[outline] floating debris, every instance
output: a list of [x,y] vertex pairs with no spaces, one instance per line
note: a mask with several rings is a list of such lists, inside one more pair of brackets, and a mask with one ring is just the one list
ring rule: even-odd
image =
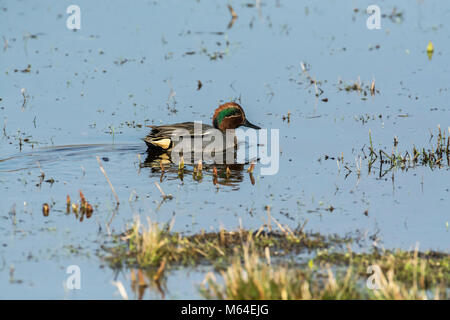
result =
[[43,210],[42,208],[43,214],[45,217],[49,216],[50,208],[48,204],[46,203],[43,204]]
[[286,121],[286,119],[288,123],[290,123],[290,119],[291,113],[289,109],[288,112],[286,116],[283,115],[282,118],[283,121]]
[[28,63],[27,68],[21,70],[15,69],[14,68],[14,72],[19,72],[19,71],[23,73],[30,73],[31,71],[31,65],[29,64]]
[[307,79],[309,80],[310,84],[313,84],[315,89],[315,96],[318,97],[323,94],[324,91],[317,85],[322,83],[315,80],[317,79],[311,77],[308,72],[309,68],[310,70],[309,64],[308,66],[302,61],[301,63],[300,61],[300,66]]
[[434,52],[434,46],[432,42],[430,40],[429,43],[427,47],[427,55],[429,59],[430,60],[431,60]]
[[79,190],[80,200],[81,198],[81,203],[82,207],[84,207],[86,203],[86,199],[85,199],[84,195],[81,190]]
[[231,20],[228,25],[228,29],[231,29],[235,22],[238,17],[238,16],[234,10],[231,5],[227,5],[229,10],[232,17]]
[[381,17],[384,18],[389,18],[392,22],[399,23],[403,22],[403,12],[397,12],[397,8],[395,6],[390,14],[382,14]]
[[87,201],[82,191],[80,189],[79,191],[80,199],[80,203],[73,203],[71,200],[70,195],[66,195],[66,213],[68,214],[72,211],[75,215],[76,219],[80,218],[79,217],[79,213],[80,215],[81,213],[80,222],[83,221],[85,214],[88,219],[92,216],[94,210],[92,205]]
[[91,204],[87,203],[86,206],[86,217],[89,218],[92,216],[93,212],[93,208]]
[[372,96],[376,95],[375,94],[375,79],[373,79],[370,87],[370,91]]
[[338,87],[339,90],[344,90],[348,92],[355,92],[355,91],[363,94],[364,96],[361,100],[366,100],[365,96],[368,96],[369,93],[373,96],[380,93],[380,91],[376,89],[375,84],[375,80],[373,79],[370,84],[366,84],[362,83],[360,79],[358,77],[358,80],[353,82],[353,83],[348,84],[344,84],[343,81],[339,79],[339,84],[343,84],[345,85],[342,87]]
[[71,199],[69,195],[67,195],[66,202],[66,212],[69,213],[70,213],[71,203]]

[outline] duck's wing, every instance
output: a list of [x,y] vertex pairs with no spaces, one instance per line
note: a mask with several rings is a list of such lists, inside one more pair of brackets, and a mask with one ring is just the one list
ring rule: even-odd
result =
[[183,123],[178,123],[169,125],[155,126],[151,126],[152,129],[150,133],[143,139],[146,143],[149,148],[160,148],[164,150],[169,150],[172,146],[172,138],[175,136],[187,136],[194,137],[196,133],[194,127],[200,125],[201,127],[201,134],[202,136],[207,132],[211,130],[218,130],[209,125],[203,124],[196,124],[193,122],[185,122]]

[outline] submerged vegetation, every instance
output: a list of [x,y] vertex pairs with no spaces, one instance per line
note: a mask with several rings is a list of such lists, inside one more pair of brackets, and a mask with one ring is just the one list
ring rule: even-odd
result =
[[[363,266],[356,262],[345,270],[336,270],[330,260],[324,268],[302,268],[283,265],[279,266],[272,265],[269,257],[265,260],[246,246],[243,257],[236,256],[232,263],[226,270],[221,272],[224,284],[217,280],[213,273],[209,273],[200,289],[203,296],[212,299],[356,299],[448,299],[448,257],[443,261],[443,265],[439,271],[445,273],[446,277],[430,289],[424,279],[426,274],[419,274],[414,267],[418,266],[427,273],[431,272],[427,267],[427,261],[417,257],[404,261],[403,256],[408,253],[400,253],[400,256],[390,255],[386,258],[392,263],[384,264],[383,255],[380,260],[371,263],[382,268],[387,268],[387,273],[379,272],[379,278],[366,273],[359,274],[357,270]],[[374,283],[377,287],[369,287],[366,282],[372,281],[371,277],[374,277]],[[412,278],[412,283],[404,282],[403,277]]]
[[315,272],[308,268],[304,268],[272,265],[269,254],[264,259],[257,254],[251,246],[244,247],[243,257],[235,256],[232,263],[226,270],[220,273],[224,281],[222,286],[213,273],[209,273],[200,289],[203,296],[210,299],[238,299],[242,300],[251,299],[274,299],[279,300],[304,299],[357,298],[358,296],[354,294],[354,284],[349,282],[347,278],[336,281],[331,273],[328,274],[328,280],[325,285],[320,281],[313,281],[315,277]]
[[[295,230],[291,230],[275,221],[279,230],[272,230],[269,223],[256,231],[241,229],[234,231],[204,232],[187,236],[172,232],[170,224],[162,226],[149,220],[146,228],[137,218],[128,231],[115,239],[112,246],[105,248],[106,254],[104,258],[112,268],[131,267],[131,287],[141,299],[146,288],[155,289],[164,297],[165,291],[165,272],[172,267],[181,267],[202,265],[211,267],[214,271],[207,274],[203,283],[199,288],[201,295],[211,299],[431,299],[444,299],[448,297],[448,279],[450,275],[450,258],[448,254],[434,252],[380,251],[376,250],[370,254],[363,253],[355,254],[350,251],[350,245],[359,241],[348,237],[325,237],[319,234],[308,234],[303,231],[304,225]],[[368,269],[375,266],[378,272],[375,280]],[[289,261],[277,258],[281,256],[290,257]],[[378,287],[374,288],[368,286],[369,281]],[[343,248],[346,244],[349,248],[347,253]],[[216,280],[219,275],[223,280]]]
[[[450,166],[450,127],[449,130],[449,136],[446,136],[445,131],[442,131],[439,125],[437,135],[435,136],[431,134],[429,147],[416,148],[414,145],[410,153],[408,150],[402,153],[398,151],[398,142],[397,138],[394,138],[393,148],[390,154],[381,149],[374,149],[370,132],[369,135],[370,140],[369,151],[369,155],[366,157],[369,162],[369,171],[374,163],[377,162],[380,164],[380,168],[384,165],[388,165],[389,169],[396,168],[407,169],[417,165],[428,166],[432,169],[436,167],[440,168],[446,165]],[[433,141],[436,136],[435,142]]]
[[202,232],[197,234],[184,236],[180,233],[172,232],[170,225],[161,226],[157,223],[148,220],[148,227],[144,226],[138,218],[127,231],[115,239],[114,246],[105,249],[108,253],[105,257],[112,267],[119,267],[126,266],[143,268],[159,266],[164,261],[171,265],[197,265],[203,263],[213,264],[218,269],[223,268],[230,260],[230,256],[237,251],[242,254],[244,247],[247,243],[252,243],[255,249],[262,254],[268,249],[272,250],[272,255],[280,256],[307,251],[330,248],[334,246],[352,242],[351,238],[343,238],[335,236],[324,236],[319,234],[305,233],[302,227],[292,230],[275,222],[281,231],[275,231],[270,228],[266,231],[264,226],[256,230],[239,229],[235,231],[226,231],[222,229],[218,232]]
[[[379,177],[382,177],[394,169],[408,170],[417,166],[426,166],[432,169],[439,168],[450,167],[450,126],[448,129],[448,136],[438,125],[438,131],[436,135],[431,134],[429,141],[429,147],[417,147],[414,145],[410,151],[400,152],[398,146],[400,141],[394,136],[392,150],[388,153],[385,148],[374,148],[371,133],[369,130],[369,145],[365,146],[361,149],[362,153],[356,161],[356,172],[358,176],[361,174],[362,164],[362,159],[367,160],[368,173],[376,172],[372,169],[378,167]],[[348,170],[347,176],[353,172],[349,163],[344,164],[344,159],[343,155],[336,158],[325,155],[324,160],[337,160],[339,170],[341,165]]]
[[[79,8],[82,15],[100,19],[81,19],[82,29],[69,31],[68,22],[75,17],[60,5],[29,5],[24,1],[2,1],[0,12],[6,28],[2,28],[1,70],[4,78],[0,95],[1,136],[0,183],[2,195],[0,252],[1,298],[66,299],[116,298],[110,279],[124,299],[131,290],[137,297],[191,299],[449,299],[450,258],[448,253],[449,217],[450,134],[448,126],[450,87],[447,82],[449,71],[444,65],[449,47],[445,14],[450,6],[437,10],[433,0],[397,8],[387,1],[372,15],[362,3],[346,2],[254,1],[181,1],[175,6],[159,1],[126,2]],[[170,153],[151,154],[142,140],[151,126],[196,121],[211,125],[210,108],[232,100],[247,107],[246,114],[261,125],[255,157],[249,153],[246,163],[224,164],[171,159]],[[67,280],[76,278],[64,266],[80,266],[82,290],[71,290]],[[269,176],[259,172],[273,154],[280,160],[278,173]],[[326,153],[334,161],[326,166],[313,160]],[[371,29],[368,22],[381,14],[380,30]],[[233,225],[238,218],[243,220],[238,229],[219,229],[219,224]],[[422,250],[406,250],[419,241]],[[169,220],[172,213],[178,224],[157,222]],[[143,218],[130,221],[134,213]]]
[[340,90],[344,90],[347,92],[352,92],[357,91],[355,92],[361,93],[365,96],[369,95],[373,96],[380,93],[378,89],[376,89],[375,84],[375,80],[373,79],[370,84],[365,84],[360,81],[360,79],[358,79],[358,80],[349,84],[348,83],[344,84],[343,80],[339,80],[339,85],[343,85],[343,88],[339,87],[338,89]]
[[426,252],[420,252],[416,249],[415,251],[407,251],[397,250],[393,251],[387,250],[382,252],[376,251],[369,253],[342,253],[338,252],[330,253],[323,252],[317,255],[315,261],[326,264],[331,263],[337,266],[345,266],[353,268],[356,274],[363,276],[367,274],[367,268],[373,265],[377,265],[384,274],[389,274],[390,270],[395,271],[395,279],[409,286],[418,286],[424,289],[428,289],[441,286],[444,293],[450,277],[450,255],[444,253],[432,251]]

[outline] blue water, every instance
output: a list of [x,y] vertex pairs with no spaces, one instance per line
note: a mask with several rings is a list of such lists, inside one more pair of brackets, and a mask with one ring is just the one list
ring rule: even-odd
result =
[[[175,217],[174,230],[186,233],[240,226],[257,228],[267,221],[266,205],[274,218],[293,227],[308,221],[306,229],[323,233],[377,235],[376,245],[388,248],[418,248],[449,251],[449,168],[434,169],[419,167],[405,171],[394,170],[380,180],[377,174],[368,174],[367,163],[363,159],[360,178],[355,173],[361,148],[369,143],[369,130],[375,147],[391,152],[394,137],[398,137],[400,151],[429,146],[430,134],[449,127],[449,4],[440,1],[377,1],[383,15],[380,31],[366,28],[366,8],[372,1],[262,1],[259,9],[254,1],[230,1],[239,18],[228,30],[231,15],[223,1],[133,1],[79,1],[75,3],[62,1],[0,1],[0,125],[1,129],[0,164],[0,268],[1,298],[120,298],[111,282],[115,274],[95,254],[112,233],[121,233],[136,215],[165,223]],[[251,122],[268,129],[280,129],[280,164],[278,174],[262,177],[257,164],[252,185],[246,166],[233,172],[233,183],[214,184],[210,172],[199,183],[187,174],[182,182],[169,170],[161,179],[161,172],[141,165],[145,160],[146,145],[140,140],[148,131],[145,125],[199,120],[210,124],[213,111],[222,102],[239,99]],[[198,297],[196,286],[204,279],[204,271],[178,269],[168,279],[169,298]],[[79,189],[94,206],[94,216],[81,222],[65,214],[66,194],[78,200]],[[67,278],[66,267],[79,264],[82,274],[82,290],[66,291],[63,285]],[[81,29],[76,32],[66,29],[66,7],[76,3],[81,8]],[[359,79],[365,86],[375,80],[378,93],[374,96],[341,90]],[[95,157],[100,158],[120,200],[119,210],[115,212],[115,199]],[[309,66],[309,74],[324,92],[317,99],[314,88],[301,68],[301,61]],[[323,156],[342,156],[353,172],[345,178],[347,170]],[[132,298],[128,273],[118,275]],[[155,182],[174,199],[163,202]],[[430,40],[436,48],[430,61],[425,51]],[[42,203],[51,204],[50,217],[42,216]],[[389,18],[395,7],[403,16]]]

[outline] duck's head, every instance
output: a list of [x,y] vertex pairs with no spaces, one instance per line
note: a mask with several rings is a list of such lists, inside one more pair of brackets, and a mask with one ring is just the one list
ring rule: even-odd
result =
[[213,117],[213,126],[217,129],[224,131],[227,129],[233,129],[237,128],[241,126],[249,127],[255,129],[262,129],[257,126],[250,123],[246,118],[244,111],[240,105],[234,102],[228,102],[221,105],[215,110]]

